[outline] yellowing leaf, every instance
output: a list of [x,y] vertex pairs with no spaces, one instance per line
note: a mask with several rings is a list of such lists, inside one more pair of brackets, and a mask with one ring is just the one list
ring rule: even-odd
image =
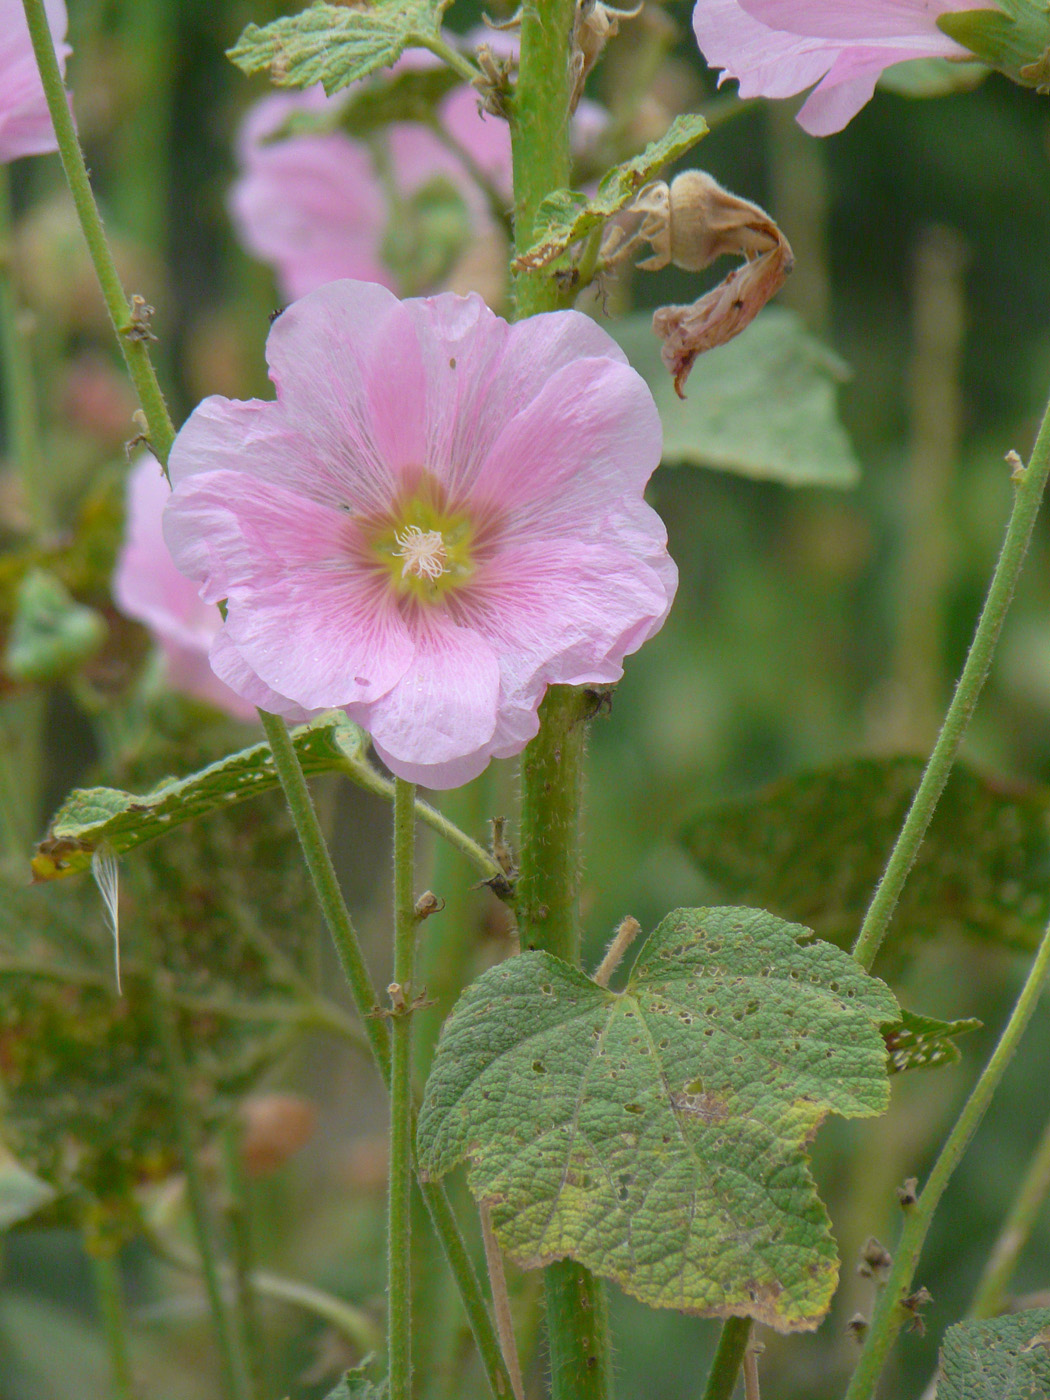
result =
[[676,910],[648,937],[624,992],[612,992],[548,953],[529,952],[489,970],[465,991],[443,1030],[419,1119],[418,1150],[423,1171],[438,1177],[468,1157],[471,1192],[490,1204],[496,1233],[507,1252],[525,1268],[570,1256],[648,1304],[709,1316],[748,1315],[782,1332],[814,1328],[829,1307],[838,1271],[835,1247],[807,1165],[804,1147],[828,1111],[851,1117],[876,1115],[888,1105],[886,1052],[878,1026],[900,1016],[892,993],[841,951],[813,940],[808,930],[752,908]]

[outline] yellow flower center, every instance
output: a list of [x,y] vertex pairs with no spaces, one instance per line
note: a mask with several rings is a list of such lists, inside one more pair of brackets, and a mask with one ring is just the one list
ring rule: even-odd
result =
[[443,490],[428,476],[417,482],[412,494],[402,498],[388,516],[364,526],[365,547],[373,561],[388,571],[392,586],[401,596],[430,604],[440,601],[452,591],[468,582],[477,570],[477,541],[474,523],[464,514],[450,510]]

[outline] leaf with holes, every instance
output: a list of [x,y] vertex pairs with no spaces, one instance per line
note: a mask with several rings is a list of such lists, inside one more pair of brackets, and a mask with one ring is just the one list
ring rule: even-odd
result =
[[537,241],[514,261],[515,270],[536,269],[552,263],[572,245],[624,208],[645,184],[651,181],[663,167],[681,157],[708,132],[707,124],[699,114],[678,115],[662,138],[649,144],[641,154],[606,172],[593,199],[573,190],[557,190],[543,199],[537,212],[534,229]]
[[938,1400],[1046,1400],[1050,1393],[1050,1309],[1026,1311],[988,1321],[962,1323],[948,1329],[941,1352]]
[[919,1015],[902,1009],[900,1021],[882,1027],[891,1072],[897,1073],[916,1068],[938,1068],[958,1062],[962,1056],[954,1038],[982,1028],[982,1021],[972,1018],[947,1022]]
[[[163,782],[147,795],[138,796],[112,788],[74,789],[56,814],[31,863],[36,882],[58,879],[90,868],[93,853],[103,842],[118,856],[200,816],[258,796],[279,784],[268,744],[262,743],[225,757],[186,778]],[[329,713],[293,731],[293,742],[306,775],[340,769],[360,780],[368,766],[364,756],[367,736],[341,712]]]
[[[852,945],[924,769],[920,759],[898,758],[857,760],[783,779],[756,793],[706,808],[683,826],[680,839],[720,898],[763,905],[783,917],[797,919],[840,946]],[[895,913],[889,939],[898,953],[920,940],[963,934],[1006,945],[1034,949],[1050,916],[1050,790],[1005,785],[958,763],[940,801]]]
[[750,1316],[782,1332],[814,1328],[828,1308],[839,1269],[827,1218],[808,1169],[805,1146],[828,1111],[850,1118],[876,1115],[888,1105],[886,1054],[879,1026],[900,1016],[892,993],[840,951],[764,911],[738,908],[678,909],[646,941],[623,993],[612,992],[550,954],[531,951],[492,968],[465,990],[443,1030],[418,1123],[421,1169],[437,1178],[468,1157],[471,1192],[491,1205],[496,1233],[510,1256],[528,1269],[570,1256],[648,1304],[708,1316]]
[[244,73],[267,71],[272,82],[281,87],[305,88],[321,81],[329,95],[374,72],[395,63],[404,50],[439,34],[441,16],[450,0],[377,0],[363,9],[317,2],[300,13],[261,26],[249,24],[227,55]]

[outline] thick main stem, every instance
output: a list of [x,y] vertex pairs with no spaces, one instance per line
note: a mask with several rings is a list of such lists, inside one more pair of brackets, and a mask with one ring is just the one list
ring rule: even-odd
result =
[[[521,856],[518,914],[522,946],[543,949],[579,966],[578,888],[579,884],[579,835],[586,700],[578,691],[552,686],[540,708],[540,730],[522,758]],[[571,41],[575,14],[575,0],[525,0],[522,11],[519,75],[511,115],[514,186],[514,241],[517,254],[530,246],[540,201],[555,189],[567,186],[570,178],[569,119]],[[604,1400],[611,1394],[611,1356],[604,1285],[579,1263],[567,1259],[547,1267],[544,1278],[553,1400]],[[519,272],[513,285],[517,318],[559,308],[560,290],[548,271]]]
[[411,1279],[410,1275],[412,1146],[413,1113],[411,1076],[412,1008],[416,919],[414,908],[415,785],[398,778],[395,783],[394,810],[394,979],[389,989],[392,1004],[391,1123],[388,1211],[388,1334],[390,1400],[411,1400]]
[[910,809],[852,951],[865,970],[871,968],[938,801],[947,782],[970,719],[986,679],[1029,544],[1050,469],[1050,407],[1048,403],[1027,469],[1015,469],[1016,493],[1002,549],[960,679]]
[[25,15],[66,178],[97,277],[123,356],[147,420],[150,444],[158,459],[165,464],[175,434],[148,350],[148,328],[133,313],[110,252],[67,101],[63,81],[42,0],[23,0]]
[[1035,1009],[1050,969],[1050,931],[1048,927],[1019,997],[996,1048],[958,1118],[916,1203],[910,1209],[895,1253],[892,1267],[881,1294],[859,1361],[847,1391],[846,1400],[871,1400],[889,1350],[901,1329],[913,1314],[904,1305],[911,1291],[915,1270],[934,1213],[953,1173],[981,1121]]

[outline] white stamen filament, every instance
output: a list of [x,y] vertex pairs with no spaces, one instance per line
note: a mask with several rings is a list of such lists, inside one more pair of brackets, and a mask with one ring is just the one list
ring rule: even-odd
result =
[[410,525],[395,534],[395,540],[400,547],[393,554],[403,559],[402,577],[412,574],[433,581],[445,573],[447,556],[444,538],[440,531],[434,530],[424,531],[416,525]]

